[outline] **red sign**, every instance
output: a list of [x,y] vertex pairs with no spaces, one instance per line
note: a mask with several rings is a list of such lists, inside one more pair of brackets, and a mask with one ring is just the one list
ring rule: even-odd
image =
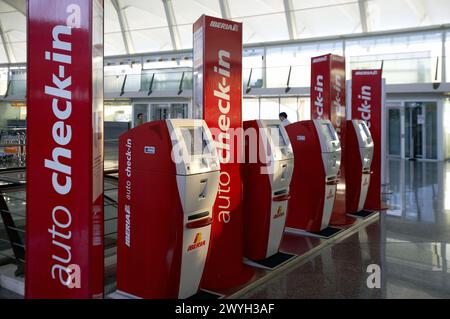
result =
[[382,210],[381,195],[381,146],[382,138],[381,134],[383,98],[382,70],[352,70],[352,118],[364,120],[369,128],[371,133],[374,144],[374,152],[371,167],[372,175],[370,181],[369,188],[364,208],[370,210]]
[[341,225],[348,224],[353,221],[347,217],[345,186],[345,149],[346,113],[345,115],[346,99],[345,58],[337,55],[329,54],[311,58],[311,119],[329,119],[332,123],[339,137],[342,151],[341,156],[341,166],[339,174],[339,183],[337,188],[335,201],[330,223],[334,225]]
[[27,298],[94,298],[103,296],[103,0],[28,0],[28,79],[27,84],[28,124],[27,194],[26,249],[26,270],[25,285]]
[[196,22],[193,29],[194,81],[193,97],[194,113],[194,118],[203,118],[211,130],[216,143],[221,165],[220,184],[218,193],[213,210],[213,220],[210,251],[204,272],[203,286],[207,288],[221,288],[234,286],[245,282],[251,274],[243,265],[243,231],[242,198],[240,163],[239,157],[242,153],[240,142],[236,144],[236,128],[241,135],[242,123],[242,24],[235,22],[203,15]]

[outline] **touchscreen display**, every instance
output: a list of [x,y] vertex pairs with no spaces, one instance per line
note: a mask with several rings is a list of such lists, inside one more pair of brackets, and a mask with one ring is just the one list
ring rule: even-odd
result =
[[202,127],[181,127],[180,130],[187,148],[188,155],[192,156],[201,155],[206,153],[210,153],[208,146],[208,142]]

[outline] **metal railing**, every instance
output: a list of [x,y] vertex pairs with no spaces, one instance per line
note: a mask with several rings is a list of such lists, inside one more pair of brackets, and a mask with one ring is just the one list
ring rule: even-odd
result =
[[[26,247],[25,243],[26,227],[26,178],[24,169],[10,169],[0,171],[0,258],[0,265],[5,264],[16,264],[17,268],[15,273],[16,277],[24,275],[25,251]],[[117,233],[117,169],[111,169],[104,172],[105,179],[104,188],[104,248],[107,250],[116,247]]]
[[[379,68],[383,66],[384,75],[388,84],[428,83],[435,81],[439,82],[442,78],[441,66],[445,57],[418,55],[424,52],[411,52],[417,54],[417,57],[411,57],[398,54],[398,56],[386,55],[378,57],[352,56],[347,56],[347,70],[367,68]],[[144,92],[149,96],[156,92],[191,90],[193,83],[193,74],[191,68],[184,68],[168,69],[142,70],[134,74],[120,74],[114,75],[106,74],[104,78],[104,93],[118,93],[120,97],[126,93]],[[279,65],[263,67],[244,68],[242,82],[244,90],[248,95],[253,88],[273,88],[308,87],[310,83],[310,63],[299,59],[299,63],[283,65],[281,60]],[[4,97],[20,97],[26,95],[26,81],[22,79],[9,80]]]

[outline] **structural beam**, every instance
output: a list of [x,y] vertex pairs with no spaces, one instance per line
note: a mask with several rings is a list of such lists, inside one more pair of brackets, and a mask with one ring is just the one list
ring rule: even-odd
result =
[[181,43],[180,36],[175,16],[173,7],[172,2],[171,0],[162,0],[164,5],[164,8],[168,25],[171,38],[172,44],[174,50],[179,50],[181,47]]
[[119,23],[121,30],[123,40],[127,55],[128,54],[134,54],[135,52],[131,35],[129,31],[129,27],[127,18],[125,13],[121,7],[119,1],[120,0],[110,0],[113,5],[115,9],[118,16]]
[[289,40],[293,40],[298,38],[297,26],[294,8],[292,2],[292,0],[284,0],[284,7],[286,18],[287,26],[289,34]]
[[13,48],[9,38],[8,34],[4,32],[3,26],[2,25],[0,20],[0,38],[1,38],[4,49],[8,63],[11,64],[11,63],[15,63],[16,61]]
[[219,0],[219,3],[222,16],[223,19],[231,19],[231,14],[228,2],[228,0]]
[[12,7],[24,15],[26,15],[26,0],[3,0],[4,2]]
[[365,33],[369,31],[368,29],[367,14],[367,0],[358,0],[360,17],[362,32]]

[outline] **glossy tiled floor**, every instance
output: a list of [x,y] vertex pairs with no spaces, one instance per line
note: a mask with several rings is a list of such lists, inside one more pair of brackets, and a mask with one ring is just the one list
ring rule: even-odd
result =
[[[450,276],[449,272],[450,246],[450,163],[419,162],[396,160],[388,161],[388,187],[389,193],[386,198],[391,208],[388,212],[380,214],[380,219],[365,227],[357,230],[350,236],[334,244],[323,249],[318,253],[287,273],[282,274],[245,295],[246,298],[450,298]],[[368,289],[367,282],[368,276],[367,267],[372,264],[379,264],[381,271],[380,288]]]
[[[245,298],[450,298],[450,277],[449,273],[450,245],[450,163],[418,162],[395,160],[390,160],[387,164],[388,186],[389,193],[386,198],[391,209],[385,213],[381,213],[379,219],[367,226],[358,229],[343,239],[326,247],[288,272],[281,274],[243,296]],[[381,288],[367,288],[367,267],[372,264],[380,265],[381,271]],[[303,252],[308,247],[316,247],[320,240],[306,237],[302,247],[297,248]],[[13,293],[0,289],[0,298],[18,298]],[[112,191],[108,191],[110,196],[114,196]],[[292,241],[286,240],[286,246]]]

